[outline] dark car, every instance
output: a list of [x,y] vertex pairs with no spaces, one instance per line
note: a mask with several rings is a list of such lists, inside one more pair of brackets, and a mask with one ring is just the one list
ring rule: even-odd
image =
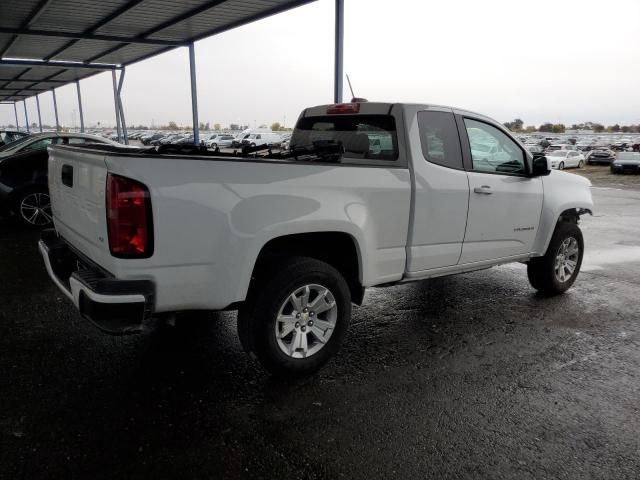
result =
[[636,152],[620,152],[615,160],[611,164],[610,168],[612,173],[616,174],[631,173],[640,173],[640,153]]
[[26,136],[30,134],[24,132],[16,131],[0,130],[0,146],[7,144]]
[[165,137],[165,134],[159,133],[155,133],[155,134],[141,138],[141,142],[145,145],[148,145],[157,140],[159,140]]
[[587,157],[587,164],[596,164],[600,163],[605,164],[610,164],[616,158],[614,152],[608,149],[594,149]]
[[48,176],[47,172],[48,156],[47,147],[51,145],[77,145],[98,143],[113,145],[121,145],[101,137],[87,134],[70,134],[44,133],[30,136],[0,148],[0,213],[13,217],[26,226],[35,227],[44,227],[51,224],[51,210],[48,187]]

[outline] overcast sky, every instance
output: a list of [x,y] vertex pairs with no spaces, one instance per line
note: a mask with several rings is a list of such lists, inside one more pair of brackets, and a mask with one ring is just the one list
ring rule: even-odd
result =
[[[549,121],[568,124],[591,120],[606,123],[640,123],[640,0],[537,0],[533,2],[516,2],[512,0],[449,0],[440,2],[412,0],[345,0],[345,72],[351,76],[356,95],[379,101],[433,103],[451,105],[481,112],[504,122],[519,117],[528,125]],[[200,121],[215,123],[269,124],[276,121],[292,126],[301,109],[307,106],[332,102],[334,0],[319,1],[196,43],[197,72]],[[127,124],[191,124],[188,60],[187,48],[181,48],[127,68],[123,96]],[[115,123],[110,72],[81,81],[86,125]],[[74,84],[57,89],[60,118],[65,125],[79,122]],[[54,124],[51,93],[41,95],[43,122]],[[13,106],[1,105],[0,118],[2,124],[14,123]],[[26,101],[30,120],[36,119],[35,99]],[[23,105],[19,103],[20,124],[24,123]],[[345,81],[345,100],[351,98]]]

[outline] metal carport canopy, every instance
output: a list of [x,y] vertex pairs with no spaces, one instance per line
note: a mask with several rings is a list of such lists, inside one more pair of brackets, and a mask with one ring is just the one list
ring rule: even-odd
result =
[[[193,42],[316,0],[33,0],[8,0],[0,4],[0,102],[16,102],[82,79],[103,71],[120,70],[124,73],[124,67],[181,46],[189,47],[192,75],[194,79]],[[342,26],[336,22],[336,58],[342,50]],[[336,0],[336,17],[342,20],[343,0]],[[194,106],[194,120],[197,116],[195,86],[192,81],[192,102]],[[340,66],[336,61],[336,74],[342,70],[340,53]],[[116,97],[116,112],[119,104],[122,118],[121,102]],[[198,125],[193,125],[197,135]],[[341,81],[336,81],[336,90]]]

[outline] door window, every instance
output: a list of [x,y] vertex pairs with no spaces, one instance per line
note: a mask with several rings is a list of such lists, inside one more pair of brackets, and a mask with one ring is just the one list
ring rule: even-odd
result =
[[459,169],[463,169],[462,155],[458,133],[453,113],[436,111],[423,111],[418,113],[418,123],[423,154],[426,160],[432,163],[451,168]]
[[53,139],[49,138],[39,140],[28,145],[24,147],[20,150],[24,152],[28,151],[43,150],[47,148],[48,146],[52,144]]
[[464,122],[467,132],[470,145],[473,169],[475,171],[489,173],[518,174],[526,174],[525,154],[513,139],[497,128],[483,122],[465,118]]

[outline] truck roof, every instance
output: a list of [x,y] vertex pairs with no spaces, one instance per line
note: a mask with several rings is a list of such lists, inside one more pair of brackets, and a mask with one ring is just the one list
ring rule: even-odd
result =
[[[465,109],[437,104],[423,103],[405,103],[399,102],[395,103],[387,102],[370,102],[354,102],[359,103],[360,107],[358,114],[381,115],[390,113],[393,107],[398,107],[404,110],[409,109],[418,111],[421,110],[432,110],[449,111],[458,114],[469,114],[475,117],[483,118],[495,122],[496,121],[484,115]],[[335,104],[325,104],[307,108],[302,113],[301,117],[318,116],[328,115],[327,110]]]

